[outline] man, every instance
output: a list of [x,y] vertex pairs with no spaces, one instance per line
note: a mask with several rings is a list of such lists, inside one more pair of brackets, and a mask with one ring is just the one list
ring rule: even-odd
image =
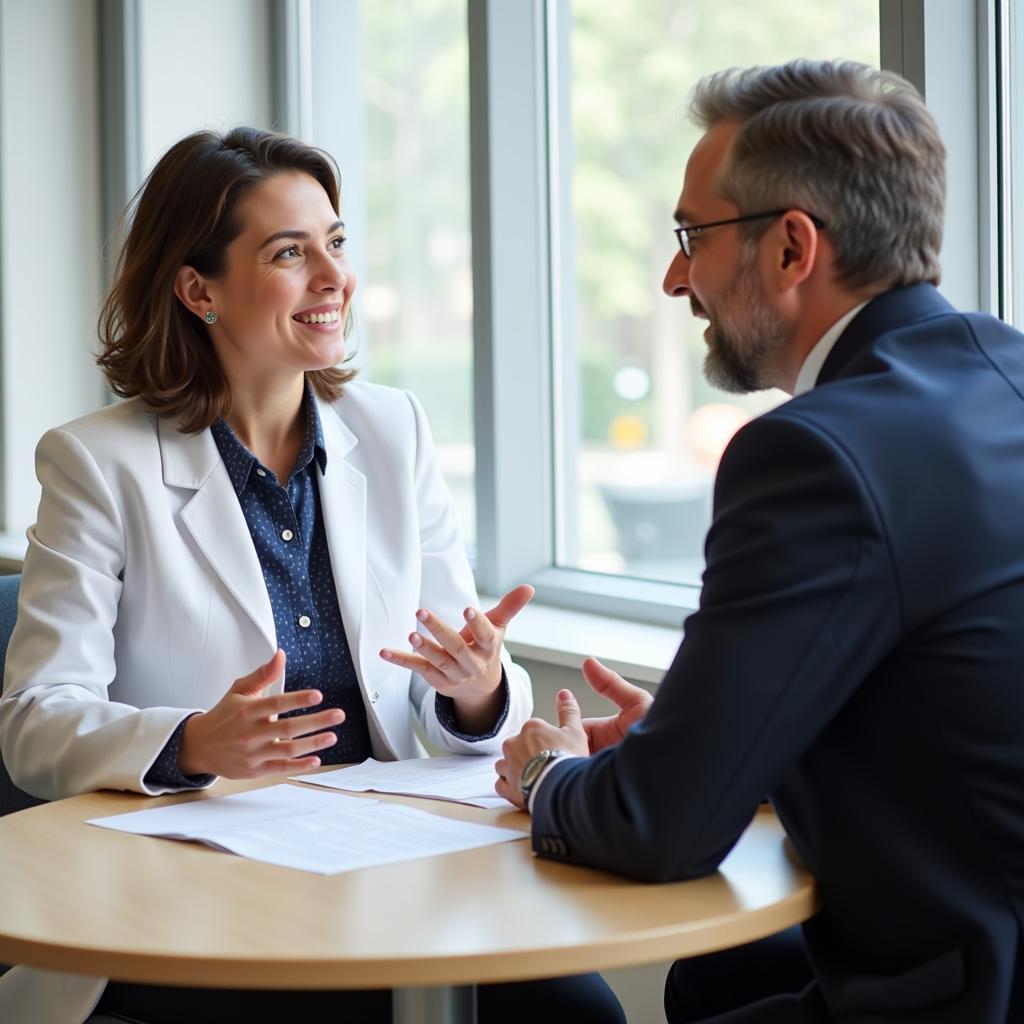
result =
[[629,685],[592,662],[586,674],[623,707],[616,719],[582,724],[572,694],[559,694],[559,727],[534,720],[505,745],[497,791],[532,809],[534,850],[544,856],[661,882],[714,872],[767,794],[820,887],[824,909],[803,928],[814,977],[802,992],[773,997],[715,1017],[717,1022],[840,1021],[844,1024],[993,1024],[1024,1020],[1021,940],[1024,888],[1024,336],[991,317],[956,312],[936,291],[944,196],[944,151],[935,124],[908,82],[861,66],[800,61],[785,66],[720,73],[697,85],[692,114],[706,132],[689,159],[677,214],[681,246],[664,279],[668,295],[689,298],[694,314],[707,319],[707,376],[730,391],[780,387],[795,397],[739,430],[724,455],[717,477],[700,608],[686,623],[685,638],[650,708]]

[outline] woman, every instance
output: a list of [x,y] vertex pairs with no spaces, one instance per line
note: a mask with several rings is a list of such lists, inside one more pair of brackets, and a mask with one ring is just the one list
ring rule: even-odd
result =
[[[342,762],[417,756],[410,706],[431,742],[454,753],[494,753],[531,713],[530,681],[501,647],[506,624],[531,597],[530,587],[515,588],[487,615],[476,612],[473,581],[421,407],[408,393],[352,381],[354,372],[339,370],[356,280],[346,258],[335,168],[328,156],[295,140],[249,128],[224,135],[201,131],[179,142],[158,162],[140,193],[113,287],[100,318],[101,365],[114,392],[128,400],[45,434],[36,453],[42,496],[25,563],[18,623],[10,644],[0,716],[0,745],[13,780],[28,791],[50,799],[103,787],[157,794],[210,785],[216,777],[249,778]],[[267,995],[110,985],[99,1006],[148,1021],[282,1018]],[[544,1019],[530,998],[582,1000],[620,1012],[599,978],[527,986],[497,986],[481,995],[481,1019],[507,1019],[498,1006]],[[362,1020],[387,1020],[387,993],[281,993],[288,1018],[322,1013]]]

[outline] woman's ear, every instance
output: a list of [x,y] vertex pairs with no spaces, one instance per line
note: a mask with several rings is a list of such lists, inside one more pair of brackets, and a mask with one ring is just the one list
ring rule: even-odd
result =
[[208,291],[205,279],[191,266],[183,265],[176,274],[174,288],[177,297],[185,307],[198,317],[203,318],[213,310],[213,303]]

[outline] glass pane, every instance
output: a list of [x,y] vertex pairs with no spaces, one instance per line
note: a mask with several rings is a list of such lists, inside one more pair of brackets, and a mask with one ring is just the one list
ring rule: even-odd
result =
[[472,550],[476,535],[475,520],[472,374],[472,298],[469,221],[468,54],[466,0],[324,0],[313,7],[315,44],[314,121],[316,141],[338,158],[342,180],[342,212],[349,234],[349,250],[361,282],[355,297],[355,328],[352,340],[363,379],[411,390],[422,402],[432,428],[443,473],[455,496],[464,537]]
[[703,541],[710,519],[711,485],[722,450],[739,425],[785,398],[780,392],[735,397],[715,391],[703,380],[703,326],[691,317],[688,302],[663,296],[661,282],[677,243],[670,228],[687,156],[700,135],[684,116],[688,89],[704,74],[732,66],[778,63],[796,57],[843,57],[879,66],[878,0],[807,0],[785,5],[713,0],[569,0],[567,93],[553,99],[567,126],[556,140],[563,180],[551,183],[559,214],[563,257],[556,273],[565,312],[560,339],[567,393],[563,395],[563,477],[560,481],[559,565],[695,584],[703,568]]
[[1009,271],[1009,295],[1004,299],[1010,322],[1019,328],[1024,327],[1024,162],[1012,157],[1024,140],[1024,74],[1021,69],[1024,58],[1024,16],[1016,4],[1009,2],[1006,6],[1008,21],[1008,45],[1009,57],[1007,70],[1009,91],[1007,108],[1008,122],[1008,137],[1002,140],[1003,151],[1011,156],[1002,162],[1010,180],[1003,182],[1003,199],[1007,213],[1004,223],[1008,224],[1009,232],[1007,251]]

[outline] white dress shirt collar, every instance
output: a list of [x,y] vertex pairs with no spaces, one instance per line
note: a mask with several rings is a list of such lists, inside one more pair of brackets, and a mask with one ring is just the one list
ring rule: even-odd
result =
[[867,303],[866,301],[854,307],[836,321],[824,334],[809,352],[799,372],[793,392],[794,397],[809,391],[815,386],[820,371],[833,347],[848,325]]

